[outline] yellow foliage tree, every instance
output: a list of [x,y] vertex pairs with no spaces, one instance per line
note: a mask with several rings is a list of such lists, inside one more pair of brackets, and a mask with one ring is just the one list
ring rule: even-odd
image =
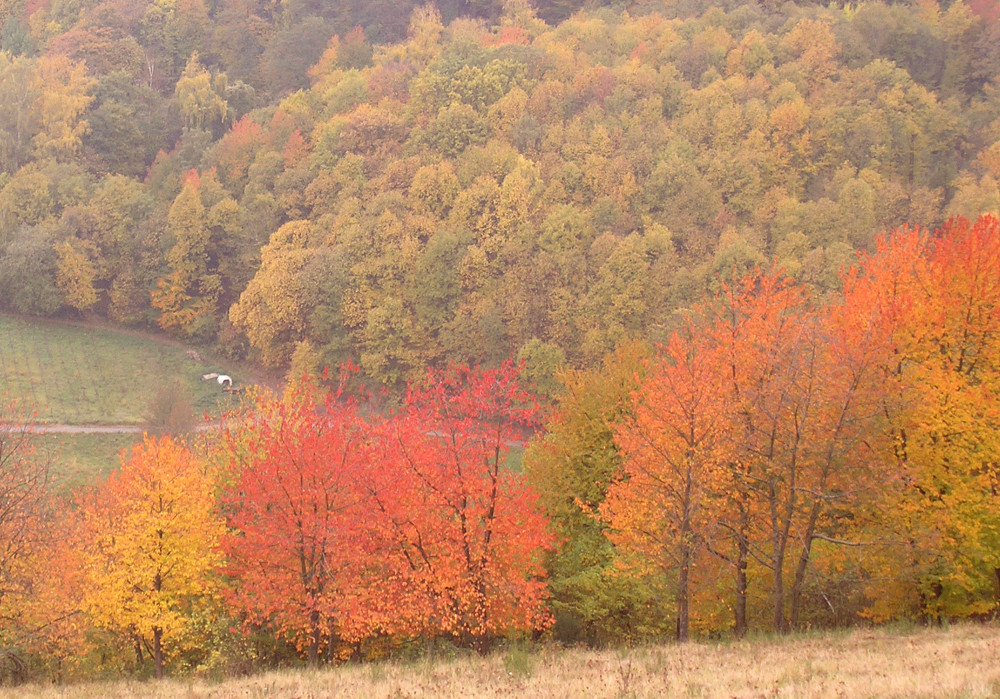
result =
[[224,98],[220,96],[212,77],[199,60],[197,51],[191,56],[175,87],[175,97],[187,125],[194,128],[209,128],[226,120],[227,104]]
[[872,618],[880,619],[913,613],[926,618],[957,617],[994,613],[1000,604],[1000,510],[997,506],[1000,478],[1000,354],[996,340],[1000,329],[1000,220],[990,214],[973,223],[955,218],[931,236],[920,230],[904,229],[881,241],[878,251],[863,263],[861,272],[849,281],[846,302],[881,318],[893,347],[885,362],[885,412],[891,419],[893,441],[889,460],[899,474],[898,485],[885,493],[883,526],[896,543],[883,560],[872,561],[872,568],[890,571],[889,579],[902,583],[887,593],[885,584],[869,590]]
[[271,236],[270,242],[261,249],[261,266],[230,311],[230,321],[246,334],[252,345],[260,350],[263,363],[274,366],[283,363],[291,356],[295,342],[300,340],[305,329],[310,300],[301,277],[313,254],[310,244],[313,233],[311,224],[306,221],[292,221],[284,225]]
[[89,75],[85,64],[74,62],[64,56],[54,55],[39,58],[33,78],[33,85],[38,95],[34,108],[38,115],[40,130],[32,139],[37,156],[71,156],[80,149],[82,138],[88,131],[88,122],[81,118],[93,99],[89,92],[96,83]]
[[76,239],[63,241],[55,246],[58,257],[56,276],[56,283],[69,305],[78,310],[85,311],[93,307],[98,302],[98,294],[94,284],[97,277],[97,270],[92,259],[100,253],[92,242]]
[[225,527],[215,511],[214,485],[206,470],[186,447],[169,437],[148,437],[83,507],[86,536],[83,559],[86,580],[83,607],[95,625],[122,634],[134,642],[139,660],[144,646],[153,658],[156,677],[162,677],[165,660],[190,642],[186,633],[193,618],[215,598],[216,588],[211,572],[222,562],[218,546]]
[[166,255],[171,270],[169,275],[158,280],[156,290],[152,292],[152,306],[162,313],[158,322],[162,328],[179,331],[188,336],[207,336],[214,327],[214,316],[221,293],[221,279],[209,265],[210,232],[202,196],[202,183],[210,181],[192,170],[185,177],[183,187],[170,208],[168,218],[175,243]]

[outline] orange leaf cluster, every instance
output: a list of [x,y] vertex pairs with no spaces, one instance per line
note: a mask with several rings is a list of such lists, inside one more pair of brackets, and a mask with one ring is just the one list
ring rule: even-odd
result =
[[750,597],[767,595],[773,629],[780,631],[802,625],[808,591],[822,588],[824,576],[853,565],[869,604],[853,609],[881,618],[912,614],[928,616],[981,614],[997,608],[996,580],[1000,578],[1000,512],[995,505],[1000,457],[1000,349],[1000,223],[987,215],[974,224],[957,218],[935,234],[905,228],[883,239],[875,252],[846,274],[843,301],[824,303],[811,299],[803,286],[777,273],[754,273],[716,294],[661,350],[632,399],[631,417],[618,424],[616,440],[625,462],[600,511],[622,559],[642,573],[669,576],[680,638],[687,638],[689,624],[715,617],[713,598],[727,569],[736,632],[747,631]]

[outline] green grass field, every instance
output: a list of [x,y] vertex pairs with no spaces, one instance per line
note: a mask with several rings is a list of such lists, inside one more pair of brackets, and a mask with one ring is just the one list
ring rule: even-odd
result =
[[128,434],[40,434],[35,436],[35,444],[37,452],[50,460],[56,487],[59,491],[67,493],[82,486],[92,485],[101,481],[113,470],[120,465],[120,455],[123,450],[129,452],[134,444],[141,442],[142,434],[132,433]]
[[239,385],[241,378],[237,369],[215,361],[201,351],[201,361],[189,360],[184,347],[133,334],[61,323],[0,316],[0,393],[21,400],[38,410],[38,421],[76,425],[143,425],[152,402],[162,387],[178,383],[197,415],[207,412],[215,415],[234,403],[215,381],[201,381],[201,375],[211,372],[228,373]]
[[63,322],[0,316],[0,396],[5,400],[16,399],[20,404],[37,411],[36,423],[52,425],[89,426],[129,426],[140,431],[123,434],[40,433],[34,439],[39,456],[49,460],[61,491],[98,482],[119,465],[120,453],[141,440],[141,431],[149,424],[154,412],[153,405],[166,389],[176,386],[180,401],[190,406],[193,425],[205,414],[216,416],[238,404],[238,396],[225,393],[215,380],[203,381],[201,375],[214,372],[231,375],[238,387],[268,379],[245,366],[219,360],[201,348],[197,348],[198,360],[191,360],[184,345],[141,334]]

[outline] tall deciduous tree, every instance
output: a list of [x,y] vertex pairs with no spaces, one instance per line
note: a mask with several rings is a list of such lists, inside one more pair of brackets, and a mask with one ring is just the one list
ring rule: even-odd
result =
[[43,56],[38,61],[34,76],[33,86],[38,95],[35,107],[38,114],[39,130],[32,139],[36,154],[41,157],[65,158],[73,155],[80,149],[83,135],[88,131],[87,121],[81,118],[93,99],[90,93],[96,82],[90,77],[84,64],[75,63],[64,56]]
[[170,654],[182,648],[183,635],[196,613],[217,593],[211,573],[222,562],[219,545],[225,526],[215,509],[215,483],[189,449],[169,437],[147,437],[100,488],[82,502],[86,541],[83,555],[86,575],[83,606],[95,624],[125,636],[134,643],[138,662],[142,660],[144,648],[152,656],[156,676],[160,678]]
[[216,308],[222,289],[221,280],[210,266],[210,235],[205,206],[202,200],[202,178],[193,169],[185,176],[183,186],[169,210],[169,224],[175,242],[166,255],[170,273],[157,281],[157,289],[152,292],[152,305],[161,312],[158,322],[162,328],[175,330],[189,336],[205,335],[214,325]]
[[316,254],[313,244],[316,235],[314,227],[308,221],[292,221],[284,225],[272,234],[269,243],[260,250],[261,262],[256,274],[230,309],[229,317],[232,323],[245,333],[251,344],[260,351],[261,360],[268,365],[280,365],[290,358],[295,342],[301,339],[307,328],[307,314],[319,300],[310,297],[310,289],[305,271]]
[[604,533],[608,526],[598,511],[612,482],[618,477],[623,459],[621,447],[615,440],[615,426],[634,414],[633,393],[640,387],[649,368],[653,348],[637,342],[628,342],[606,357],[601,368],[565,371],[558,376],[563,388],[559,393],[556,408],[546,421],[545,433],[530,445],[523,462],[527,480],[539,495],[539,501],[562,543],[547,562],[555,622],[554,631],[558,637],[597,643],[621,639],[631,640],[664,633],[666,618],[652,601],[665,586],[661,568],[646,576],[639,575],[635,566],[628,569],[620,565],[617,551]]
[[96,256],[96,246],[88,241],[68,240],[54,246],[58,257],[56,277],[56,284],[64,295],[67,304],[80,311],[90,310],[98,300],[98,294],[94,284],[98,273],[91,258]]
[[54,502],[50,492],[51,478],[48,462],[40,455],[35,453],[32,430],[28,421],[31,417],[17,402],[7,401],[0,408],[0,616],[5,632],[12,635],[24,630],[25,602],[30,602],[33,588],[43,575],[42,560],[45,545],[51,540]]
[[214,85],[212,77],[199,60],[197,52],[193,52],[175,87],[174,95],[187,126],[199,129],[203,128],[208,129],[225,121],[227,114],[227,104],[220,91],[224,94],[225,76],[221,75],[221,82],[217,79]]
[[738,606],[745,608],[747,559],[758,559],[768,571],[773,629],[783,632],[798,623],[802,593],[816,539],[845,543],[835,513],[871,496],[872,479],[870,442],[878,403],[877,345],[869,336],[872,321],[859,327],[827,321],[823,311],[809,299],[803,287],[776,274],[754,274],[726,289],[715,302],[715,341],[722,351],[735,447],[730,466],[732,502],[736,519],[730,526],[735,534]]
[[535,495],[506,461],[512,446],[537,424],[535,399],[520,386],[518,368],[509,361],[496,370],[485,370],[454,367],[442,372],[429,372],[423,385],[412,387],[402,412],[388,424],[381,457],[391,477],[372,493],[378,499],[396,500],[396,507],[375,513],[393,534],[386,554],[398,560],[406,559],[401,580],[421,590],[422,606],[429,613],[422,623],[426,633],[451,635],[483,652],[498,634],[546,628],[550,620],[543,604],[547,594],[541,555],[555,544]]
[[261,394],[226,434],[224,452],[229,463],[231,483],[223,498],[231,530],[224,547],[230,558],[227,570],[233,581],[228,594],[232,604],[246,613],[251,623],[268,625],[306,651],[311,665],[317,664],[325,647],[331,650],[349,623],[359,623],[364,611],[350,610],[345,602],[349,591],[345,570],[356,558],[364,542],[355,534],[363,519],[355,492],[356,475],[366,457],[363,424],[351,404],[339,404],[335,395],[328,396],[325,403],[317,407],[308,386],[299,384],[281,400]]
[[698,552],[703,547],[711,511],[712,492],[720,490],[730,443],[723,385],[723,364],[716,359],[716,352],[699,343],[704,338],[694,326],[675,334],[661,350],[658,363],[635,393],[634,417],[621,423],[616,438],[625,456],[622,470],[609,490],[601,511],[610,526],[609,536],[623,552],[638,551],[646,564],[656,566],[675,579],[671,588],[676,606],[677,639],[688,641],[691,615],[692,572]]
[[893,596],[876,599],[872,612],[878,618],[914,613],[932,618],[985,613],[998,607],[1000,521],[996,505],[1000,451],[1000,355],[997,340],[1000,329],[1000,223],[990,214],[973,223],[957,218],[932,235],[918,229],[899,230],[882,241],[876,253],[864,260],[859,273],[848,280],[847,301],[878,318],[891,344],[884,358],[885,406],[893,437],[887,456],[899,475],[896,488],[886,492],[885,511],[893,513],[881,523],[898,543],[887,564],[893,567],[891,578],[903,585]]

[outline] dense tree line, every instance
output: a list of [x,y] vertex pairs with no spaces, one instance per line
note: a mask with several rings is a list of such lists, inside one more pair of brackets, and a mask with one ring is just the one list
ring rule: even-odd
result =
[[597,368],[569,375],[559,408],[526,458],[527,472],[555,526],[568,541],[551,562],[553,604],[565,634],[594,640],[649,634],[651,622],[683,639],[691,633],[768,628],[778,632],[805,627],[904,618],[934,620],[992,615],[1000,604],[1000,579],[996,393],[998,387],[996,334],[1000,320],[1000,223],[992,214],[973,223],[957,218],[935,233],[906,227],[879,241],[876,250],[844,273],[844,292],[825,301],[782,273],[754,273],[725,286],[693,310],[667,343],[653,350],[624,346]]
[[281,397],[258,391],[226,419],[226,427],[197,442],[186,443],[167,435],[144,437],[106,481],[75,494],[73,506],[54,508],[61,498],[50,489],[50,468],[31,451],[31,429],[9,408],[0,445],[2,557],[0,561],[3,589],[0,632],[5,650],[0,671],[47,672],[57,679],[125,672],[222,671],[305,658],[311,664],[378,655],[444,640],[485,653],[499,639],[541,631],[551,626],[543,559],[557,544],[536,497],[506,460],[512,446],[538,427],[538,404],[522,385],[517,367],[509,362],[494,371],[454,367],[427,375],[396,410],[373,413],[342,392],[325,393],[306,380],[293,383]]
[[[13,408],[0,439],[3,550],[0,556],[1,667],[21,674],[25,657],[57,677],[124,671],[216,671],[290,661],[374,657],[447,641],[484,651],[499,639],[542,633],[596,643],[888,620],[978,617],[998,606],[997,421],[998,223],[960,219],[1000,209],[1000,24],[989,2],[754,3],[668,0],[582,10],[570,0],[438,3],[0,2],[0,308],[27,314],[96,315],[124,325],[147,326],[289,371],[287,395],[255,397],[213,441],[148,438],[108,481],[80,495],[55,527],[48,466],[30,453],[30,434]],[[297,379],[354,359],[364,380],[398,389],[374,409]],[[505,457],[543,418],[529,385],[554,409],[525,455],[523,476]]]
[[98,314],[118,323],[150,325],[286,368],[297,350],[333,366],[353,356],[366,376],[399,387],[431,365],[521,357],[543,385],[561,365],[592,366],[626,337],[663,342],[679,322],[677,314],[724,279],[773,260],[820,295],[838,289],[837,269],[873,245],[874,233],[909,222],[934,227],[954,213],[974,216],[1000,206],[995,138],[998,25],[988,13],[960,2],[837,5],[673,2],[637,4],[626,12],[575,10],[571,3],[475,3],[417,7],[403,29],[379,29],[389,14],[365,3],[380,18],[367,25],[361,4],[190,3],[12,4],[5,12],[0,131],[0,304],[28,314]]
[[[257,393],[225,420],[224,428],[187,443],[169,436],[147,437],[106,481],[76,494],[74,506],[59,508],[46,463],[33,457],[29,430],[8,407],[0,447],[2,552],[0,614],[8,668],[66,679],[107,673],[228,672],[274,664],[380,658],[449,643],[484,653],[501,641],[535,636],[601,644],[852,624],[864,621],[982,618],[1000,609],[1000,510],[997,506],[1000,420],[1000,221],[990,214],[973,223],[959,217],[934,233],[905,227],[878,241],[875,251],[843,273],[843,293],[823,297],[783,273],[753,271],[701,299],[665,344],[624,343],[597,368],[563,373],[559,404],[544,420],[521,367],[430,369],[395,408],[359,403],[348,366],[332,393],[304,375],[280,396]],[[520,468],[509,457],[534,432]]]

